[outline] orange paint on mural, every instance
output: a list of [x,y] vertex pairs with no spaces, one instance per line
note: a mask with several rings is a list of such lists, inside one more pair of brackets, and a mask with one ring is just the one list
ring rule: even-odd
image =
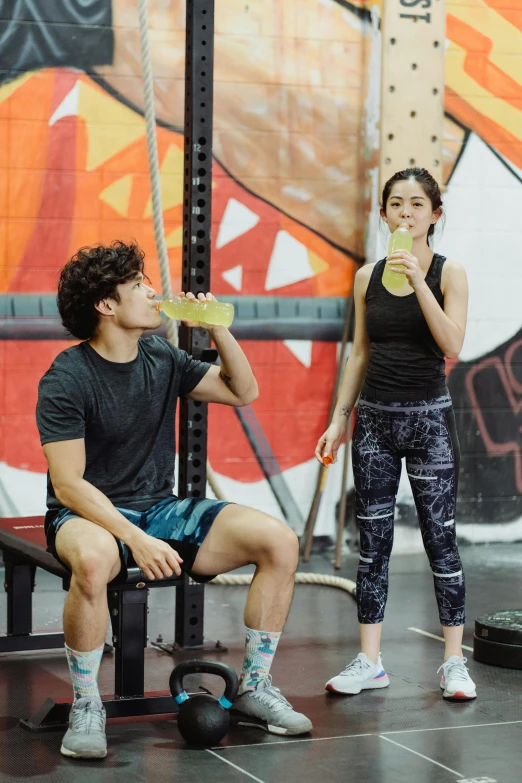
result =
[[447,35],[449,39],[468,52],[465,59],[465,72],[485,89],[519,110],[522,110],[522,86],[490,61],[489,58],[493,48],[492,40],[478,31],[468,24],[448,13],[447,20]]

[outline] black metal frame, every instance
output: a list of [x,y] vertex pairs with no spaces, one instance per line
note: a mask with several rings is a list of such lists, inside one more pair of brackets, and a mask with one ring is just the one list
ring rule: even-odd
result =
[[[185,146],[182,286],[184,291],[196,294],[210,291],[211,211],[212,187],[212,133],[214,42],[214,0],[187,0],[186,11],[185,120]],[[184,498],[205,496],[207,451],[208,405],[184,398],[180,402],[179,463],[178,493]],[[188,636],[190,647],[203,645],[203,620],[204,586],[193,582],[185,574],[183,591],[178,591],[176,599],[176,643]],[[209,359],[210,337],[208,331],[201,329],[190,330],[180,326],[180,347],[198,359]]]
[[9,552],[4,552],[5,576],[4,587],[7,594],[7,636],[0,636],[0,653],[10,652],[60,648],[64,646],[64,633],[32,633],[32,596],[35,586],[35,576],[36,566]]
[[[115,672],[114,695],[102,699],[108,718],[142,716],[177,712],[178,707],[169,692],[145,693],[144,687],[145,677],[145,660],[144,656],[148,638],[147,633],[148,596],[150,587],[177,586],[184,592],[183,579],[177,577],[156,583],[146,583],[142,581],[108,586],[108,603],[111,620],[115,658]],[[46,731],[58,728],[67,724],[72,703],[68,701],[58,701],[48,698],[29,718],[19,721],[23,726],[33,731]],[[69,588],[69,581],[63,579],[64,590]]]
[[[194,647],[192,635],[203,619],[192,603],[193,599],[186,591],[185,577],[174,577],[147,583],[140,569],[131,565],[128,569],[127,582],[108,585],[108,603],[112,627],[114,648],[106,644],[104,652],[115,652],[115,674],[114,695],[103,699],[107,717],[130,717],[177,712],[177,706],[169,692],[145,693],[145,649],[147,645],[147,609],[149,588],[176,587],[176,650],[189,650]],[[12,652],[32,650],[64,648],[64,633],[32,633],[32,595],[35,585],[35,576],[39,555],[54,573],[61,576],[64,589],[68,591],[70,582],[66,571],[53,559],[51,564],[46,561],[48,554],[34,545],[20,541],[19,548],[26,548],[27,556],[2,548],[5,567],[5,588],[7,595],[7,636],[0,636],[0,652]],[[47,731],[64,726],[68,720],[71,702],[48,699],[28,718],[20,721],[23,726],[34,731]],[[193,585],[196,590],[202,585]]]

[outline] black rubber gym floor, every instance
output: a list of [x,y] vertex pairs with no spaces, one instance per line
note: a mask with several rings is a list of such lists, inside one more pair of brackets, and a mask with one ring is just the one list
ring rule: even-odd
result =
[[[374,783],[477,781],[484,783],[519,783],[522,777],[522,671],[488,666],[467,660],[478,690],[477,701],[457,704],[442,702],[437,670],[442,661],[443,643],[417,630],[440,637],[431,577],[425,555],[394,555],[391,568],[391,586],[382,647],[384,663],[391,679],[390,688],[342,698],[324,693],[324,681],[338,672],[359,651],[354,598],[335,588],[297,585],[291,614],[273,665],[274,681],[297,709],[307,714],[315,724],[313,734],[305,738],[284,739],[253,729],[233,728],[218,749],[196,751],[185,747],[174,722],[165,716],[108,723],[109,754],[104,761],[71,761],[59,755],[62,730],[35,735],[18,726],[18,718],[28,716],[48,695],[61,700],[71,696],[65,653],[57,651],[0,655],[0,783],[29,779],[57,783],[104,781],[212,783],[217,779],[240,783],[251,779],[261,783],[339,781]],[[489,610],[522,608],[522,544],[462,547],[468,590],[468,617],[464,643],[471,647],[475,617]],[[215,657],[239,668],[243,655],[242,613],[247,587],[209,586],[206,590],[206,637],[228,645],[229,653],[193,657]],[[60,628],[64,596],[59,579],[38,570],[34,607],[35,628],[48,631]],[[150,591],[149,639],[170,641],[173,635],[174,599],[172,589]],[[146,684],[149,691],[166,690],[174,661],[167,655],[150,647],[146,653]],[[100,674],[101,692],[109,694],[113,680],[113,658],[105,655]],[[315,555],[306,570],[333,574],[328,556]],[[357,556],[347,555],[340,575],[355,578]],[[208,675],[199,682],[218,693],[219,682]],[[6,632],[5,602],[0,600],[0,632]]]

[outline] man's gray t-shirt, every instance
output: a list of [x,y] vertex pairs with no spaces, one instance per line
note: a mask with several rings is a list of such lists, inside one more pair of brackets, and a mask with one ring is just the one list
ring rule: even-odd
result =
[[[115,506],[143,511],[174,492],[175,418],[178,398],[189,394],[207,373],[211,365],[196,360],[156,334],[139,338],[137,359],[127,363],[114,363],[102,357],[85,341],[60,353],[40,381],[36,417],[42,445],[51,442],[79,439],[85,439],[86,463],[84,478],[107,496]],[[63,507],[57,499],[48,473],[47,496],[48,520]]]

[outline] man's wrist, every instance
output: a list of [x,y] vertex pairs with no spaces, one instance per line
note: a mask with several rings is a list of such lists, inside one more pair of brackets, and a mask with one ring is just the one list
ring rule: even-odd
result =
[[202,325],[202,328],[206,328],[209,332],[212,337],[223,335],[229,331],[228,327],[216,325],[207,325],[209,326]]

